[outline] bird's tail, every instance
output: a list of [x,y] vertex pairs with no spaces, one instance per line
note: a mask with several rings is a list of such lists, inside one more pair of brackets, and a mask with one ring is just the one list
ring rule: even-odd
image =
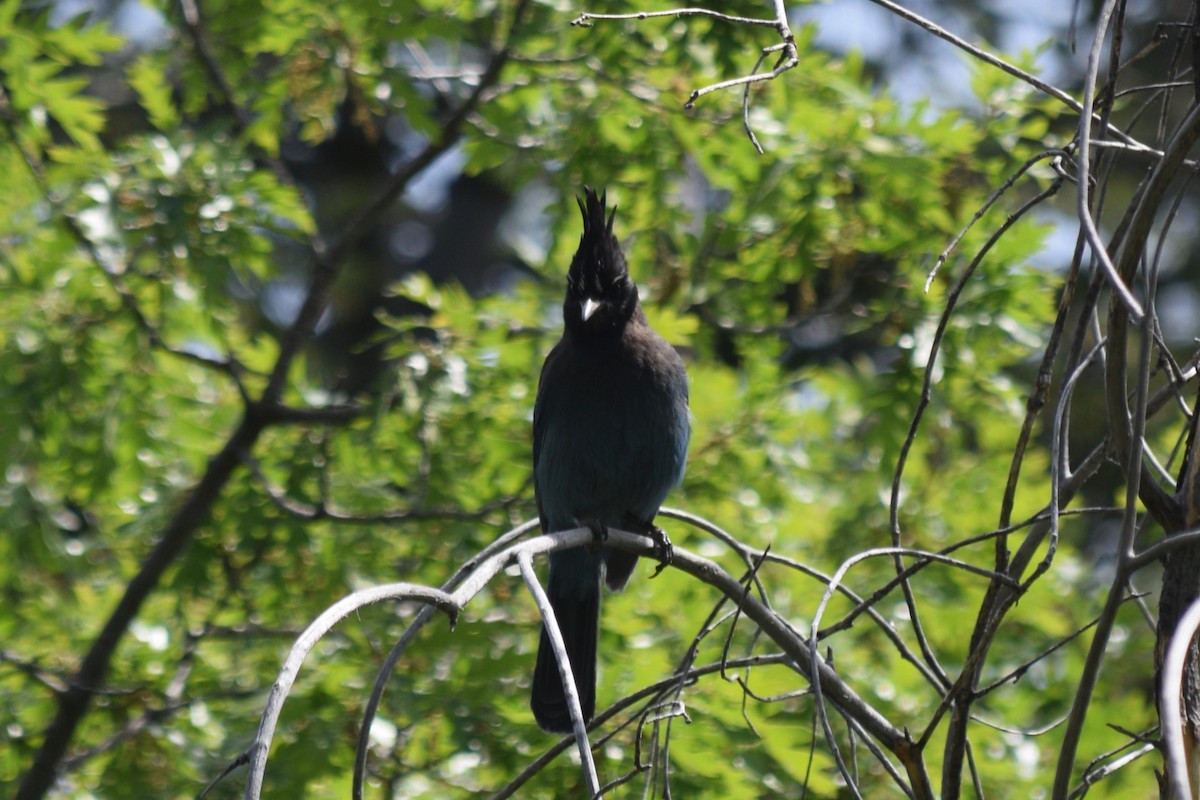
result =
[[[557,576],[552,568],[548,595],[561,631],[579,695],[584,721],[589,723],[595,711],[597,639],[600,605],[599,575],[585,583],[567,582],[559,568]],[[568,733],[573,729],[563,685],[547,631],[542,627],[533,679],[530,705],[538,725],[547,732]]]

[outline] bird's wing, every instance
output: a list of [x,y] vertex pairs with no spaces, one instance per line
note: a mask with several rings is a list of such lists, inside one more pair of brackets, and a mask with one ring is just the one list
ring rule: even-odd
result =
[[542,529],[546,530],[547,522],[542,505],[541,488],[538,482],[538,466],[546,430],[546,421],[545,412],[549,391],[548,387],[547,374],[553,369],[552,365],[560,351],[562,345],[561,340],[551,351],[543,364],[539,379],[533,415],[533,476],[536,500]]

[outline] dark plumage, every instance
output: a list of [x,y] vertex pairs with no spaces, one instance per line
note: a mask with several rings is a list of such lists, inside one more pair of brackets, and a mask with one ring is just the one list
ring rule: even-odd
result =
[[[605,196],[585,187],[585,199],[579,202],[585,228],[569,271],[563,309],[564,333],[543,364],[534,414],[533,447],[535,489],[542,530],[549,533],[585,525],[600,533],[609,527],[659,534],[652,522],[668,492],[682,477],[690,430],[686,371],[676,351],[649,327],[612,227],[616,209],[606,217]],[[595,708],[596,658],[601,581],[614,591],[625,587],[638,556],[596,545],[551,554],[548,594],[563,635],[587,721],[591,721]],[[570,732],[571,724],[558,668],[546,633],[543,628],[532,685],[531,707],[539,726],[550,732]]]

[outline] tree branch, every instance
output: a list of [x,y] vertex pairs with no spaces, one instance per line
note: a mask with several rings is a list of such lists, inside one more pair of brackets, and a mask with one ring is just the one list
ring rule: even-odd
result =
[[[250,453],[272,419],[261,410],[279,408],[295,358],[312,334],[345,254],[365,235],[416,175],[459,140],[465,119],[475,110],[485,91],[497,80],[510,54],[504,48],[494,55],[474,91],[442,124],[436,140],[430,142],[391,177],[384,189],[368,202],[332,242],[317,238],[310,244],[314,269],[304,301],[294,321],[281,338],[278,356],[260,398],[246,407],[242,420],[217,454],[210,460],[200,480],[170,520],[86,654],[69,690],[60,696],[58,708],[31,765],[21,781],[15,800],[40,800],[52,786],[61,761],[90,705],[93,688],[103,686],[119,641],[141,607],[159,583],[168,567],[183,553],[196,530],[210,518],[212,508],[242,460],[242,453]],[[513,19],[518,19],[529,0],[518,0]]]

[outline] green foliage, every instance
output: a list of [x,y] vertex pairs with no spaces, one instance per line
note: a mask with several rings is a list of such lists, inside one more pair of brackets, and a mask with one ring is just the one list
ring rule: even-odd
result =
[[[872,85],[860,61],[815,50],[810,29],[798,32],[798,68],[752,92],[750,120],[768,152],[760,157],[741,133],[739,92],[713,93],[687,113],[680,106],[692,88],[744,72],[771,32],[698,18],[631,21],[569,29],[573,7],[534,1],[515,22],[510,2],[201,2],[205,38],[249,125],[240,128],[183,28],[173,29],[170,48],[136,54],[120,68],[150,127],[110,136],[110,112],[89,81],[125,42],[86,16],[55,27],[17,0],[0,2],[4,193],[0,196],[0,427],[5,483],[0,492],[0,641],[0,789],[14,788],[55,709],[55,698],[164,527],[264,387],[282,347],[252,299],[269,282],[296,273],[287,253],[305,247],[317,226],[300,193],[267,166],[288,131],[314,143],[332,134],[336,110],[348,94],[434,138],[442,121],[418,48],[477,76],[481,57],[505,43],[514,57],[462,133],[467,170],[513,188],[548,187],[550,243],[530,261],[544,278],[486,298],[415,275],[391,290],[431,308],[430,318],[381,317],[390,372],[367,413],[338,424],[274,425],[263,434],[123,641],[107,683],[75,740],[61,796],[191,797],[250,742],[265,695],[292,640],[324,607],[356,588],[399,580],[436,585],[496,536],[533,514],[528,437],[538,366],[557,336],[561,280],[579,233],[571,196],[584,183],[606,187],[620,209],[617,227],[655,327],[688,353],[695,420],[687,477],[670,502],[713,520],[748,544],[832,573],[846,557],[892,543],[887,496],[928,368],[933,376],[929,406],[899,487],[902,544],[932,550],[994,529],[1035,360],[1054,314],[1055,278],[1025,267],[1045,231],[1026,220],[989,253],[964,290],[932,368],[929,347],[951,288],[1014,203],[1004,201],[969,232],[924,292],[933,261],[999,184],[1042,147],[1048,112],[996,71],[979,73],[980,108],[954,112],[904,107]],[[506,575],[473,603],[453,633],[440,621],[427,629],[402,660],[372,737],[370,796],[465,798],[502,786],[550,744],[525,709],[538,618],[517,578]],[[745,708],[738,685],[710,675],[681,693],[691,725],[674,719],[669,757],[674,794],[694,798],[846,796],[808,695]],[[346,797],[357,727],[374,672],[414,610],[375,607],[346,622],[311,655],[286,707],[267,774],[271,797]],[[626,594],[605,598],[601,707],[671,672],[719,600],[712,589],[669,570],[651,582],[644,566]],[[1024,600],[998,641],[984,681],[1001,678],[1087,623],[1102,602],[1078,553],[1065,541],[1061,565]],[[872,622],[830,638],[839,672],[899,725],[921,730],[939,696]],[[948,565],[926,566],[913,581],[926,634],[952,674],[961,666],[986,580]],[[985,699],[981,714],[1000,725],[1050,724],[1068,710],[1084,649],[1073,641]],[[1105,722],[1140,730],[1153,722],[1142,685],[1151,641],[1129,610],[1123,647],[1136,654],[1104,679],[1105,704],[1086,730],[1091,756],[1120,743]],[[1057,741],[980,726],[972,740],[985,784],[1004,797],[1041,787]],[[784,618],[807,628],[825,585],[769,562],[759,575]],[[872,343],[848,358],[805,358],[783,332],[836,311],[837,337]],[[1036,445],[1026,458],[1013,520],[1033,514],[1048,498],[1047,455]],[[520,792],[523,797],[581,796],[579,769],[561,756]],[[314,364],[291,368],[285,402],[317,406],[330,397]],[[711,556],[739,575],[742,562],[702,532],[668,522],[676,545]],[[603,780],[631,769],[636,733],[628,727],[597,755]],[[748,685],[763,696],[805,688],[791,669],[755,668]],[[893,575],[890,560],[873,558],[850,571],[845,583],[866,595]],[[878,603],[879,614],[915,649],[908,611],[895,591]],[[729,628],[719,627],[698,644],[697,666],[720,660]],[[772,651],[742,623],[729,645],[731,657]],[[1099,785],[1092,796],[1146,793],[1153,777]],[[697,210],[687,188],[699,174],[724,202]],[[990,539],[954,554],[985,569],[994,561]],[[889,778],[865,756],[863,785],[880,792]],[[1042,189],[1052,175],[1036,169],[1017,191]],[[449,80],[448,98],[461,103],[475,84]],[[828,627],[853,607],[837,599],[824,619]],[[925,752],[935,776],[941,753]]]
[[25,116],[27,123],[12,130],[27,147],[49,146],[51,142],[50,122],[58,124],[74,146],[84,151],[94,151],[100,148],[98,136],[105,122],[102,104],[84,93],[89,79],[68,73],[74,69],[99,65],[105,55],[120,47],[123,41],[100,25],[91,25],[85,13],[58,27],[48,25],[49,5],[35,14],[21,14],[21,0],[5,0],[0,7],[0,69],[5,76],[6,94],[14,112]]

